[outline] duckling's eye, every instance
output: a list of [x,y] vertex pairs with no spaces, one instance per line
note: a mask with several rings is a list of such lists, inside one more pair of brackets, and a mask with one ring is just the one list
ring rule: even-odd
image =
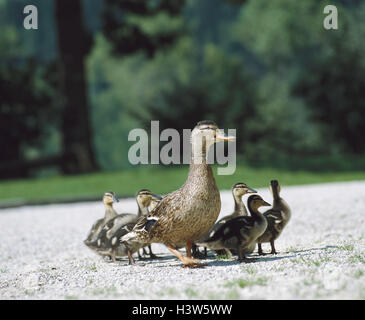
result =
[[215,128],[211,127],[204,127],[199,130],[215,130]]

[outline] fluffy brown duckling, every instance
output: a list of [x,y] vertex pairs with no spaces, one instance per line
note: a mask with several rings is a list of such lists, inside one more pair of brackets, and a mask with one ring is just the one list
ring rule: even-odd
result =
[[[258,192],[251,188],[246,184],[242,182],[238,182],[232,186],[232,194],[234,201],[234,210],[232,214],[225,216],[216,222],[212,229],[208,232],[207,236],[215,232],[224,224],[228,221],[236,217],[241,216],[248,216],[248,213],[244,204],[242,198],[245,194],[256,193]],[[231,251],[226,248],[225,251],[230,258],[232,255]],[[217,251],[217,253],[222,253],[221,251]]]
[[119,200],[115,197],[115,193],[113,191],[109,191],[104,194],[103,198],[103,202],[105,207],[105,213],[104,218],[98,219],[93,225],[88,234],[86,239],[84,241],[85,245],[86,245],[91,248],[93,247],[93,243],[96,241],[98,236],[106,224],[117,216],[117,212],[114,210],[113,206],[114,202],[119,202]]
[[277,254],[275,247],[274,242],[280,235],[287,224],[291,217],[291,212],[290,208],[283,198],[280,197],[280,186],[278,180],[272,180],[270,183],[270,190],[272,194],[273,198],[273,207],[267,211],[263,213],[264,216],[267,220],[268,225],[266,231],[257,239],[258,247],[258,251],[259,255],[263,255],[262,247],[262,243],[270,242],[271,246],[271,254]]
[[[155,209],[162,199],[162,197],[154,194],[152,194],[152,196],[150,200],[149,211],[144,211],[143,214],[144,215],[148,215],[148,213]],[[149,254],[150,258],[158,258],[154,253],[153,255],[151,244],[149,244],[148,247],[149,251],[148,256]],[[143,248],[143,252],[146,256],[147,253],[145,249],[146,248]],[[139,213],[139,217],[143,215],[141,214]],[[138,251],[138,254],[140,257],[139,253]],[[149,191],[148,189],[147,191]]]
[[239,216],[229,220],[218,228],[215,232],[200,240],[196,241],[198,245],[207,247],[213,250],[232,249],[237,250],[240,262],[248,262],[252,259],[246,259],[245,254],[252,252],[252,247],[254,248],[257,238],[261,236],[264,232],[266,230],[267,224],[266,218],[257,210],[262,206],[272,206],[265,201],[258,195],[251,195],[248,199],[247,203],[251,216]]
[[[107,222],[92,245],[95,250],[100,254],[104,256],[110,256],[113,261],[116,261],[116,256],[129,255],[125,248],[118,248],[120,244],[119,241],[121,237],[131,231],[139,219],[148,213],[148,207],[153,199],[154,201],[158,201],[162,198],[145,189],[141,189],[136,196],[136,200],[138,207],[138,215],[127,213],[119,214]],[[150,257],[157,257],[152,252],[151,247],[149,247],[150,251]],[[141,258],[139,252],[137,251],[139,257]]]

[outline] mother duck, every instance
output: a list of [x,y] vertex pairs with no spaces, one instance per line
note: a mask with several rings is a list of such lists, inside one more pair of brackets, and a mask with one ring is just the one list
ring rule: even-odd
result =
[[[160,202],[155,209],[146,216],[140,219],[131,232],[121,238],[121,242],[127,246],[134,249],[140,245],[144,246],[149,243],[162,243],[183,263],[184,267],[195,267],[202,266],[197,259],[191,258],[191,250],[193,242],[203,236],[211,229],[218,217],[220,212],[221,206],[220,194],[211,167],[207,162],[207,154],[210,147],[215,143],[221,141],[231,141],[236,140],[234,136],[225,136],[223,131],[219,129],[215,122],[206,120],[199,122],[192,131],[191,136],[191,157],[189,173],[186,182],[177,190],[166,195]],[[182,246],[186,246],[186,256],[176,249]]]

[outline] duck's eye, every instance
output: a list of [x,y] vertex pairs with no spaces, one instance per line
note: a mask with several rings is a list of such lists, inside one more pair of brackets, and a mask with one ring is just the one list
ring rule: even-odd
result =
[[215,128],[211,127],[204,127],[200,128],[200,130],[217,130]]

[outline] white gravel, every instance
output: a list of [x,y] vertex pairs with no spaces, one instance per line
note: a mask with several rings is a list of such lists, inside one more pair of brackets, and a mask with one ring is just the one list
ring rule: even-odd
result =
[[[7,299],[365,299],[365,180],[355,182],[282,187],[282,196],[292,208],[292,219],[276,243],[277,255],[265,255],[256,262],[242,265],[235,260],[217,260],[211,252],[207,260],[208,266],[200,269],[183,269],[181,264],[162,244],[152,244],[153,251],[163,258],[156,260],[136,260],[136,265],[129,266],[126,258],[118,264],[105,262],[82,243],[93,222],[104,214],[102,202],[58,205],[36,206],[0,210],[0,299]],[[230,191],[222,191],[222,216],[232,212],[233,200]],[[125,199],[115,206],[118,212],[136,212],[135,199]],[[258,190],[265,200],[272,201],[267,188]],[[269,252],[270,244],[264,244],[263,249]]]

